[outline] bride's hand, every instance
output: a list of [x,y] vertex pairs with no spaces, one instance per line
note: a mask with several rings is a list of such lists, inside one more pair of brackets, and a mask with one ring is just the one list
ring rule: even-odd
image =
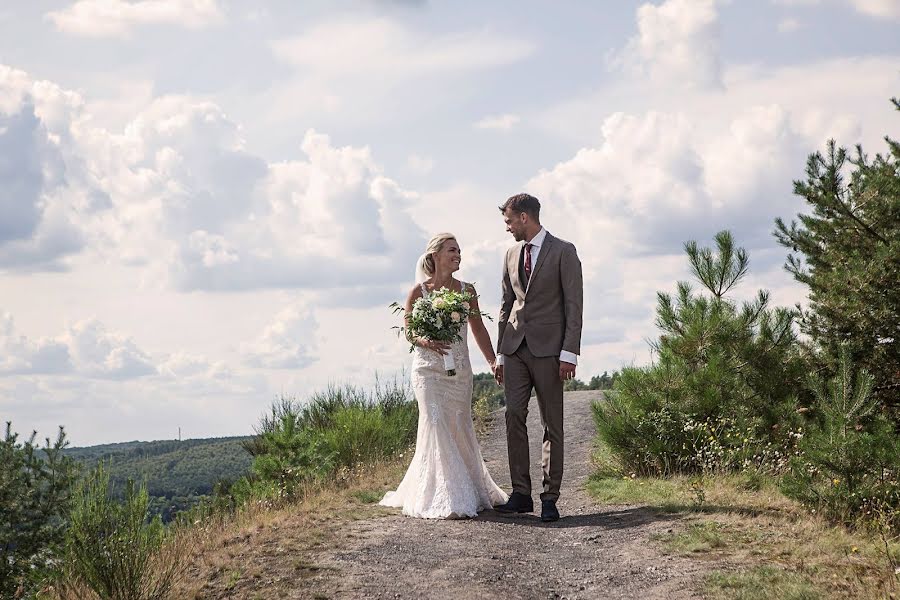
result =
[[423,348],[442,354],[446,354],[450,347],[450,344],[440,341],[418,338],[418,345]]

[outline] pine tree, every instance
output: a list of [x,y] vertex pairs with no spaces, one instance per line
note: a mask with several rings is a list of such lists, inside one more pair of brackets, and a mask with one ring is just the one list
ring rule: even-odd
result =
[[799,454],[792,458],[789,471],[782,480],[782,489],[786,494],[836,521],[851,523],[879,512],[885,516],[892,527],[900,527],[900,474],[896,471],[900,462],[900,441],[891,421],[878,411],[878,404],[871,397],[873,378],[864,370],[858,370],[856,377],[847,349],[841,350],[837,375],[827,383],[820,378],[810,376],[808,385],[814,394],[813,420],[799,444]]
[[63,538],[67,524],[71,493],[76,474],[75,462],[63,455],[63,450],[68,444],[62,427],[53,443],[48,439],[43,449],[36,445],[34,432],[25,442],[18,442],[18,434],[12,432],[11,423],[7,422],[5,436],[0,441],[0,597],[12,597],[17,593],[30,593],[61,555]]
[[[886,137],[890,153],[869,159],[858,145],[854,157],[830,140],[825,156],[817,152],[808,157],[805,180],[794,182],[794,193],[804,198],[811,208],[811,214],[798,214],[799,224],[794,220],[789,226],[777,218],[775,235],[779,242],[790,249],[786,269],[809,288],[809,307],[801,315],[799,326],[815,343],[828,373],[837,373],[841,347],[848,348],[853,362],[872,374],[874,381],[873,397],[882,404],[900,409],[900,256],[900,143]],[[900,111],[900,100],[892,99],[893,104]]]
[[724,231],[715,235],[716,249],[700,248],[695,241],[684,244],[693,275],[703,287],[696,292],[688,282],[678,282],[676,295],[659,292],[656,322],[662,333],[652,346],[659,360],[648,368],[624,368],[604,402],[593,405],[600,438],[613,450],[625,468],[638,473],[653,474],[691,473],[713,469],[775,468],[792,442],[788,432],[797,418],[798,394],[806,367],[793,328],[795,310],[769,306],[769,293],[760,289],[753,301],[737,304],[728,295],[747,273],[750,260],[745,250],[736,246],[730,232]]

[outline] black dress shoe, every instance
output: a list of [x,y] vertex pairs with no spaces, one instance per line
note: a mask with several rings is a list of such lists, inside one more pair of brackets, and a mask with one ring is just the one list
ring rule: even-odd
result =
[[506,503],[502,505],[495,506],[494,510],[503,513],[522,513],[533,512],[534,508],[532,498],[521,493],[513,491]]
[[556,500],[542,500],[541,522],[552,522],[560,519],[560,515],[556,505]]

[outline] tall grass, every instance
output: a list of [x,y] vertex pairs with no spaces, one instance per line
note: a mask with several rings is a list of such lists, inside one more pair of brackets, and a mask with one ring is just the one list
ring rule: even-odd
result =
[[387,382],[378,380],[371,390],[351,385],[339,386],[333,385],[313,394],[303,403],[284,397],[277,399],[257,427],[255,436],[243,445],[254,456],[253,475],[222,491],[230,495],[235,506],[252,498],[269,497],[288,500],[296,498],[306,487],[340,477],[363,465],[369,465],[396,455],[409,447],[415,438],[418,414],[416,404],[409,386],[394,379]]

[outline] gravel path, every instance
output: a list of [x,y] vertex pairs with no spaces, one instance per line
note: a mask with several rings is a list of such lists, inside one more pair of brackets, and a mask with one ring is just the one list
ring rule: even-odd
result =
[[[557,523],[539,522],[540,450],[541,431],[536,402],[533,398],[528,423],[531,444],[533,495],[538,513],[509,516],[486,510],[475,519],[433,521],[409,518],[398,514],[353,523],[345,527],[348,543],[322,557],[319,562],[333,574],[317,582],[321,597],[395,599],[442,597],[458,599],[493,598],[528,599],[569,598],[632,598],[677,600],[696,597],[690,592],[694,578],[703,568],[697,562],[662,555],[649,536],[672,529],[677,516],[665,515],[637,506],[597,506],[586,494],[583,486],[591,471],[590,454],[595,431],[590,408],[591,401],[600,397],[600,392],[567,392],[565,403],[566,467],[559,506],[562,517]],[[483,441],[483,452],[490,471],[500,486],[510,490],[503,410],[495,414],[494,425]]]

